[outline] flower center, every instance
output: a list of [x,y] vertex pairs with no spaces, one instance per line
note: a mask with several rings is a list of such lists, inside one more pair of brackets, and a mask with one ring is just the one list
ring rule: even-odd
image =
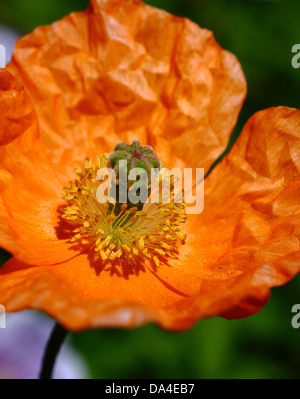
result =
[[[186,234],[181,228],[181,224],[186,221],[185,204],[176,202],[175,179],[166,168],[161,168],[161,162],[150,146],[142,147],[137,140],[130,146],[125,143],[119,143],[110,155],[106,154],[97,157],[96,166],[88,158],[83,168],[74,170],[77,178],[64,188],[62,195],[67,204],[63,211],[62,218],[75,226],[74,234],[70,241],[85,246],[89,246],[94,252],[95,259],[109,262],[115,260],[133,260],[142,263],[147,259],[153,261],[158,268],[161,263],[167,263],[168,258],[176,258],[178,253],[178,245],[185,244]],[[120,160],[126,161],[127,178],[130,171],[137,167],[143,169],[148,176],[154,178],[154,185],[146,189],[149,195],[146,203],[119,202],[119,194]],[[112,169],[116,175],[115,183],[100,179],[98,174],[106,168]],[[104,194],[104,185],[108,194],[105,202],[99,200],[99,189]],[[127,195],[133,187],[133,181],[128,180],[127,189]],[[168,203],[164,201],[166,186],[169,191]],[[114,183],[116,187],[116,199],[111,196]],[[152,168],[159,169],[159,174],[153,174]]]

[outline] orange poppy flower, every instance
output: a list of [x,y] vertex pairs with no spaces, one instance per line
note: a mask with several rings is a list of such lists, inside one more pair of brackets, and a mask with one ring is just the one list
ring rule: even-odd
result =
[[74,178],[74,169],[82,167],[87,156],[95,162],[97,154],[111,153],[117,143],[138,140],[144,145],[151,145],[163,164],[169,168],[200,167],[208,169],[225,148],[236,121],[245,96],[246,84],[240,65],[233,55],[221,49],[210,32],[189,21],[148,6],[138,0],[92,0],[86,11],[72,14],[50,26],[42,27],[18,41],[12,61],[5,70],[0,70],[0,212],[1,246],[12,253],[13,257],[0,269],[0,302],[11,312],[30,308],[44,311],[73,331],[96,327],[131,327],[154,321],[166,329],[182,330],[190,327],[200,318],[217,315],[229,318],[241,318],[259,311],[270,297],[270,287],[284,284],[299,271],[300,206],[300,111],[283,107],[269,109],[255,114],[246,125],[233,149],[206,179],[204,212],[198,215],[188,215],[182,229],[186,234],[185,245],[177,245],[177,254],[153,267],[149,258],[139,259],[138,265],[128,258],[112,271],[113,259],[93,259],[89,242],[74,246],[68,220],[62,219],[62,210],[73,197],[61,192]]

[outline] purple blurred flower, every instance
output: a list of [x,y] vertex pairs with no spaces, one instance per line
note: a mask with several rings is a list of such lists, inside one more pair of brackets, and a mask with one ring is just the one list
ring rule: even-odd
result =
[[[38,378],[39,373],[44,350],[54,324],[53,320],[40,313],[31,311],[27,311],[20,313],[6,315],[6,329],[0,329],[0,379],[34,379]],[[79,379],[88,378],[88,373],[83,361],[80,357],[70,346],[67,340],[57,358],[53,378],[68,379]]]
[[16,31],[11,28],[1,25],[0,26],[0,44],[1,44],[5,47],[6,51],[6,62],[8,63],[11,59],[11,58],[15,44],[17,40],[21,35]]

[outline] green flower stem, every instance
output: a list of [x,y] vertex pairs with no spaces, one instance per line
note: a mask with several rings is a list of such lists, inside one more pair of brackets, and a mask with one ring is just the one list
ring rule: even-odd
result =
[[69,331],[65,330],[60,324],[56,323],[50,337],[44,354],[41,372],[40,373],[40,379],[51,379],[56,358],[63,343]]

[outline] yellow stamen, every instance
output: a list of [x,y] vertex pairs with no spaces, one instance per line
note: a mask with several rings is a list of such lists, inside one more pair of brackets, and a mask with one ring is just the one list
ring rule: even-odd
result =
[[[182,231],[180,226],[186,219],[184,203],[174,203],[174,181],[167,170],[163,170],[163,176],[158,176],[161,182],[165,177],[171,180],[171,203],[146,203],[140,211],[137,206],[129,208],[127,204],[123,204],[117,209],[116,202],[112,199],[105,203],[97,202],[96,191],[103,182],[97,179],[97,171],[108,166],[107,155],[98,156],[97,163],[94,167],[88,158],[82,169],[76,169],[75,173],[78,178],[62,191],[63,199],[68,203],[61,218],[75,225],[74,234],[70,242],[91,246],[96,258],[103,261],[111,261],[122,258],[129,260],[136,259],[141,265],[146,259],[152,260],[157,267],[170,258],[176,258],[178,245],[184,245],[186,238],[186,233]],[[114,212],[119,209],[118,214]]]

